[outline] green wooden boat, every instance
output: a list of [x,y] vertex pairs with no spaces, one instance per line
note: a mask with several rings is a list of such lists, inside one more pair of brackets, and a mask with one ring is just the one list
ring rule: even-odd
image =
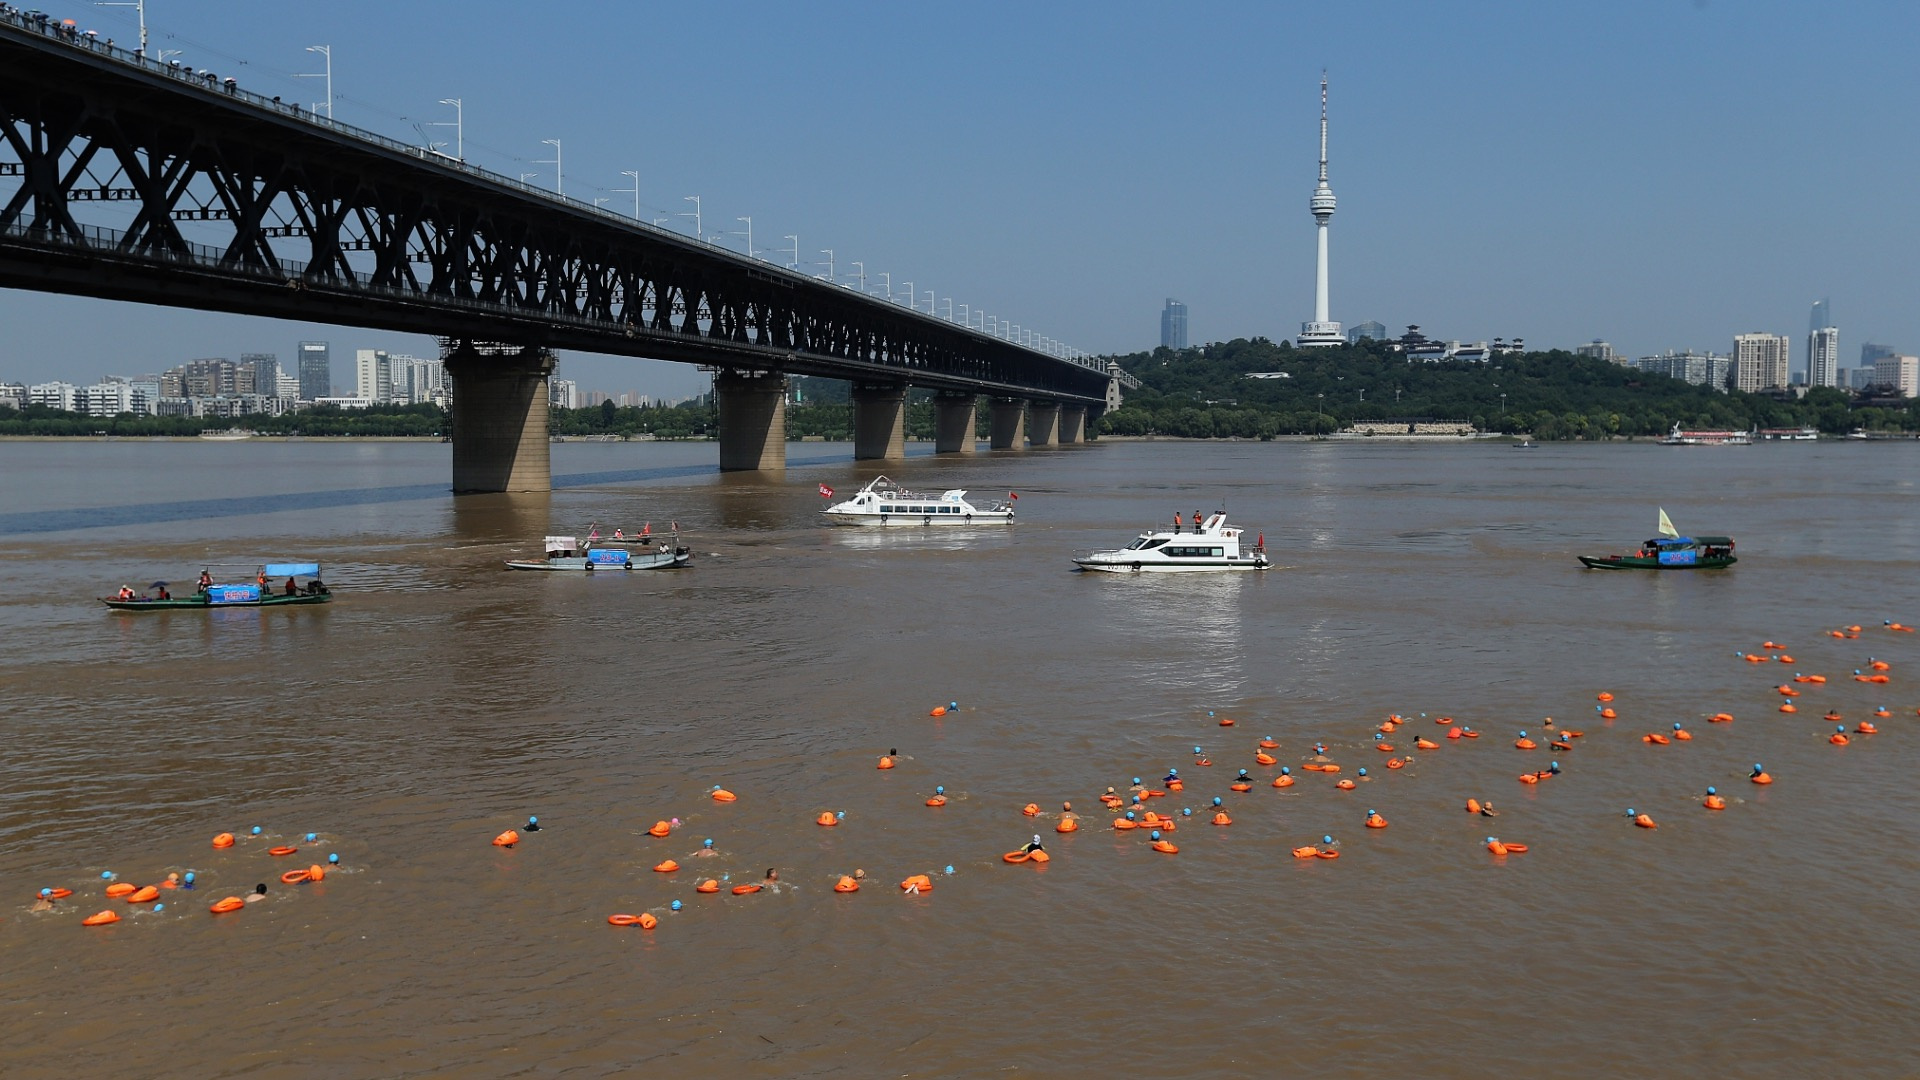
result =
[[[126,611],[201,610],[236,607],[302,606],[329,603],[332,593],[319,577],[320,569],[318,563],[271,563],[259,566],[254,572],[255,581],[241,584],[204,584],[192,595],[177,598],[165,594],[165,582],[154,582],[153,587],[161,590],[161,597],[134,596],[129,586],[116,597],[99,599],[110,609]],[[277,593],[262,580],[287,579],[286,591]]]
[[1604,569],[1712,569],[1730,566],[1737,561],[1734,551],[1736,542],[1728,536],[1680,536],[1664,509],[1658,511],[1658,529],[1661,535],[1644,542],[1638,552],[1630,555],[1578,556],[1580,562],[1587,568]]

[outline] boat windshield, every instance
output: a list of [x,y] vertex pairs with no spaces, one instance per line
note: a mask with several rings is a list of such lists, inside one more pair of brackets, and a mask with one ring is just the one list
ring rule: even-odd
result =
[[1127,550],[1149,550],[1160,547],[1169,541],[1165,538],[1157,538],[1141,537],[1128,546]]

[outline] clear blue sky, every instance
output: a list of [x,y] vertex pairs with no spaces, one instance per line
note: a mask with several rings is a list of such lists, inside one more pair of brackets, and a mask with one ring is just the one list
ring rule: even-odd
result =
[[[263,92],[316,101],[314,44],[331,44],[339,119],[412,140],[415,122],[452,119],[440,97],[464,98],[468,160],[507,174],[544,170],[542,138],[562,138],[569,195],[611,195],[636,168],[649,215],[678,214],[699,193],[709,234],[751,214],[757,248],[781,248],[797,232],[804,260],[856,261],[1094,352],[1156,345],[1159,307],[1171,295],[1190,304],[1192,341],[1292,337],[1311,312],[1317,83],[1322,66],[1332,77],[1332,317],[1349,324],[1372,318],[1465,340],[1517,335],[1540,347],[1604,337],[1631,354],[1690,347],[1728,351],[1735,332],[1787,332],[1801,367],[1810,302],[1831,295],[1848,367],[1866,339],[1920,352],[1914,285],[1918,4],[1870,2],[1276,3],[681,4],[526,2],[268,4],[227,0],[150,0],[155,43]],[[290,354],[303,337],[333,341],[338,382],[356,346],[431,354],[426,338],[0,292],[0,378],[85,380],[247,350]],[[703,376],[679,366],[567,354],[562,370],[586,386],[680,395],[705,387]],[[131,41],[132,9],[40,0],[45,10]]]

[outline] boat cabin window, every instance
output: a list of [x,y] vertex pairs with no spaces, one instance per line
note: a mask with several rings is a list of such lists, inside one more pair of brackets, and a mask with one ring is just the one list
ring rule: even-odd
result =
[[1218,547],[1185,546],[1175,547],[1170,547],[1164,549],[1163,554],[1172,557],[1224,557],[1224,548]]
[[1166,538],[1154,539],[1144,537],[1138,539],[1128,546],[1128,550],[1149,550],[1160,547],[1168,542]]

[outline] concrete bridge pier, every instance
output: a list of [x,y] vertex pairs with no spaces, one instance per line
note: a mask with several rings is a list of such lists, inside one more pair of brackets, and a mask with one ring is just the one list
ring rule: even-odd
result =
[[853,406],[854,456],[855,460],[903,460],[905,456],[905,438],[904,429],[907,389],[903,384],[877,384],[855,383],[850,390]]
[[940,454],[957,453],[970,455],[976,453],[977,431],[977,395],[945,391],[937,395],[934,402],[935,416],[935,451]]
[[1084,405],[1064,404],[1059,409],[1059,442],[1063,445],[1079,444],[1085,441],[1087,409]]
[[546,492],[551,490],[551,467],[548,425],[548,378],[554,368],[554,356],[542,348],[479,348],[464,340],[442,356],[451,385],[452,489],[455,493],[509,492]]
[[785,426],[788,380],[783,373],[723,369],[715,374],[714,388],[719,420],[719,468],[723,471],[784,471],[786,462]]
[[1034,448],[1053,447],[1060,445],[1061,405],[1057,402],[1036,401],[1028,404],[1027,433],[1030,446]]
[[993,398],[990,407],[990,450],[1024,450],[1022,423],[1026,408],[1026,401],[1016,398]]

